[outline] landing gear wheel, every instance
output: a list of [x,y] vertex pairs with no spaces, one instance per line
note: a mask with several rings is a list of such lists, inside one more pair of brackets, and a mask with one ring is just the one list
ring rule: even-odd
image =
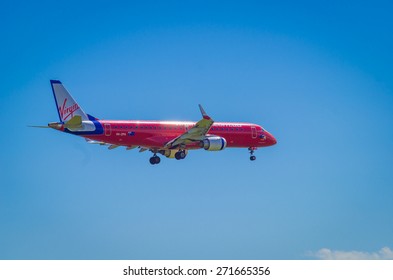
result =
[[253,155],[255,150],[257,149],[253,147],[252,147],[248,148],[248,149],[250,153],[250,159],[251,161],[255,161],[256,160],[256,156]]
[[175,158],[178,160],[184,159],[186,156],[186,154],[184,150],[181,150],[175,153]]
[[149,159],[151,160],[149,160],[152,165],[157,164],[161,163],[160,162],[160,157],[159,157],[155,155],[154,156]]

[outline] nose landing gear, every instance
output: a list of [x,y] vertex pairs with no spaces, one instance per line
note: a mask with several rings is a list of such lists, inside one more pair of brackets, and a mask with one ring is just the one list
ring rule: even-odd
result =
[[255,150],[258,148],[253,147],[249,147],[248,149],[250,153],[250,160],[252,161],[256,160],[256,156],[253,155]]

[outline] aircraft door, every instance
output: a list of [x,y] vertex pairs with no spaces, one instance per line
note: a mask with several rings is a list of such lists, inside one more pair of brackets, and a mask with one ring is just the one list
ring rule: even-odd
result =
[[251,130],[252,137],[254,140],[257,136],[257,132],[255,127],[253,126],[252,125]]
[[111,125],[107,123],[103,126],[105,126],[105,136],[110,136],[111,134]]

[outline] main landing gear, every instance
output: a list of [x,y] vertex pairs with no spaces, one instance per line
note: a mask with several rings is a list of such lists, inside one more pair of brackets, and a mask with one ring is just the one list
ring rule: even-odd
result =
[[149,160],[152,165],[157,164],[161,163],[160,162],[160,157],[158,157],[155,153],[154,156],[149,159],[151,160]]
[[253,147],[251,147],[248,149],[250,153],[250,160],[252,161],[256,160],[256,156],[253,155],[255,150],[257,149]]
[[186,156],[186,152],[183,150],[179,150],[179,151],[175,153],[175,158],[178,160],[184,159]]

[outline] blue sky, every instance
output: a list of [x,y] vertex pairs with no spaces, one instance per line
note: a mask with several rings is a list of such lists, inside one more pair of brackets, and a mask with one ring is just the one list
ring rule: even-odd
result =
[[[138,4],[131,1],[41,1],[37,3],[16,1],[0,4],[1,67],[0,102],[2,125],[0,168],[2,176],[0,192],[0,259],[289,259],[338,258],[344,255],[389,258],[393,244],[393,70],[392,4],[388,1],[305,1],[273,3],[269,1],[220,2],[216,1],[146,1]],[[49,79],[60,79],[86,112],[103,119],[142,119],[199,120],[198,102],[216,121],[246,121],[261,124],[278,139],[277,146],[258,150],[256,162],[249,162],[247,150],[230,149],[219,152],[193,151],[184,162],[163,158],[159,166],[151,166],[148,161],[150,154],[120,148],[110,151],[103,147],[86,144],[82,138],[47,130],[27,128],[29,124],[39,125],[58,120]]]

